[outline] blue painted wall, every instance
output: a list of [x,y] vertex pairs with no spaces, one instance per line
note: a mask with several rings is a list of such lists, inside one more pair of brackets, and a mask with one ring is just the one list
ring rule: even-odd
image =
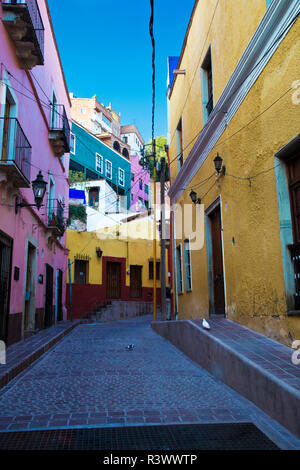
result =
[[[100,179],[105,179],[119,194],[127,196],[127,208],[130,208],[131,194],[131,165],[130,161],[123,157],[84,129],[73,122],[72,125],[72,132],[75,136],[74,154],[70,152],[70,169],[72,169],[72,163],[81,165],[83,168],[86,176],[87,170],[93,172]],[[106,176],[105,163],[107,160],[111,162],[112,166],[112,177],[111,179]],[[96,170],[96,154],[101,155],[103,160],[102,168],[102,172]],[[121,185],[119,179],[119,167],[124,171],[124,186]]]

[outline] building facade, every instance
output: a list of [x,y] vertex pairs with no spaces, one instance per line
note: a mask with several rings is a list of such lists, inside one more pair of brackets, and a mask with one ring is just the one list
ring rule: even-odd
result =
[[[122,220],[117,224],[92,232],[80,232],[73,230],[67,230],[67,246],[70,251],[69,256],[71,262],[72,282],[72,308],[73,318],[80,318],[95,311],[100,311],[106,304],[113,304],[115,314],[114,319],[126,316],[132,316],[152,313],[153,291],[153,219],[143,214]],[[157,281],[157,293],[158,305],[160,302],[160,260],[158,256],[156,265]],[[67,289],[68,307],[70,313],[69,285]],[[158,232],[157,233],[157,253],[159,253]],[[106,225],[111,224],[109,219]]]
[[[66,317],[64,289],[67,253],[66,248],[65,221],[67,217],[68,199],[68,180],[70,129],[70,102],[49,12],[47,1],[19,1],[3,0],[0,6],[0,182],[0,338],[9,345],[29,336],[36,330],[49,326]],[[34,195],[32,182],[41,179],[47,183],[45,195],[42,185]],[[43,204],[39,209],[33,205],[38,202]],[[42,201],[37,198],[43,196]]]
[[[180,319],[206,317],[220,315],[250,327],[274,339],[289,345],[300,336],[299,272],[298,251],[299,241],[298,222],[299,202],[297,198],[300,159],[299,120],[300,3],[295,0],[255,0],[246,4],[243,0],[228,2],[202,0],[195,3],[176,69],[181,73],[169,74],[168,100],[169,116],[169,136],[172,186],[169,193],[179,212],[175,225],[174,255],[178,312]],[[188,234],[180,234],[183,214],[192,207],[194,217],[200,201],[204,223],[202,229],[204,240],[203,249],[193,249],[193,239]],[[191,202],[192,195],[196,204]]]
[[91,98],[78,98],[71,94],[72,110],[71,108],[72,118],[82,126],[95,135],[106,144],[129,159],[130,146],[121,138],[120,114],[113,110],[111,106],[105,107],[104,104],[98,102],[96,95]]
[[131,196],[130,209],[134,212],[142,212],[148,210],[150,207],[150,174],[139,162],[139,155],[130,155],[131,169]]
[[141,151],[145,143],[140,133],[135,125],[128,125],[124,126],[121,126],[120,132],[122,141],[123,141],[130,146],[130,155],[139,155],[140,158],[141,156]]
[[[126,198],[127,202],[127,208],[130,208],[131,172],[131,165],[128,159],[101,141],[99,138],[77,123],[73,121],[72,124],[70,161],[70,170],[75,171],[79,171],[84,173],[85,179],[92,180],[104,179],[111,187],[116,194],[121,197]],[[102,196],[99,193],[99,198]]]

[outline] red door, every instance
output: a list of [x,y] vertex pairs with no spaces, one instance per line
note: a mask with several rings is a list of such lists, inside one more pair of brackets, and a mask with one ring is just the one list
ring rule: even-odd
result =
[[106,295],[108,299],[119,299],[121,296],[121,263],[115,262],[108,262],[106,268],[106,281],[107,279]]
[[213,273],[213,280],[214,302],[214,314],[225,315],[225,298],[224,287],[223,264],[222,244],[221,233],[221,222],[220,205],[210,214],[211,228],[212,249]]

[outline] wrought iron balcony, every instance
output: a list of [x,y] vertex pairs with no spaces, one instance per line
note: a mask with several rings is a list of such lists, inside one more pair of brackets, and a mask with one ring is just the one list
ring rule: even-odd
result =
[[26,188],[30,187],[30,169],[32,148],[25,134],[20,125],[19,121],[15,118],[0,118],[0,171],[6,173],[10,181],[12,181],[15,186],[21,188]]
[[48,228],[52,230],[54,236],[61,236],[64,234],[66,226],[64,222],[63,215],[63,206],[58,200],[57,202],[57,209],[56,214],[54,211],[49,213],[48,218]]
[[31,70],[35,65],[44,65],[44,28],[38,5],[36,0],[2,0],[3,18],[3,22],[16,48],[16,54],[20,60],[21,66],[22,69]]
[[49,131],[49,139],[52,146],[54,152],[57,157],[61,157],[65,153],[70,152],[70,128],[64,105],[55,104],[51,106],[50,114]]
[[291,258],[293,262],[294,267],[295,285],[295,293],[294,297],[295,301],[295,307],[294,305],[295,310],[300,310],[300,242],[299,242],[292,244],[288,245],[288,247],[290,251]]

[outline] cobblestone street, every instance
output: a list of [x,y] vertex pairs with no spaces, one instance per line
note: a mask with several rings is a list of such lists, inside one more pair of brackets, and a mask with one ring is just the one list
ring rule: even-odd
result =
[[[272,438],[293,445],[293,439],[287,431],[248,401],[216,379],[207,372],[187,358],[168,342],[153,332],[150,325],[151,317],[144,317],[136,319],[103,324],[80,325],[35,363],[19,375],[0,391],[0,430],[41,429],[80,426],[109,426],[172,423],[247,422],[252,421]],[[133,343],[135,348],[127,352],[126,346]]]

